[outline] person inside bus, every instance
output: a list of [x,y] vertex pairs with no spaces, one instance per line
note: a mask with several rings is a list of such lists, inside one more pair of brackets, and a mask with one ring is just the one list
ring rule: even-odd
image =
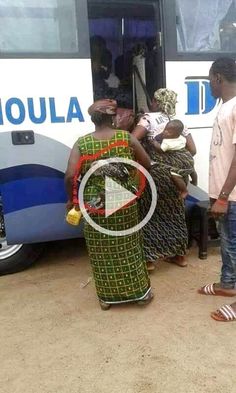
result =
[[93,36],[90,41],[91,53],[91,59],[93,80],[94,96],[95,100],[102,98],[112,98],[112,92],[108,85],[106,80],[109,76],[112,64],[112,56],[110,52],[106,46],[106,42],[104,38],[100,36]]
[[[104,233],[96,229],[89,223],[85,222],[84,233],[89,253],[98,298],[102,309],[106,310],[113,304],[135,302],[140,305],[148,304],[153,298],[147,270],[140,231],[121,236]],[[76,172],[79,159],[90,155],[90,159],[86,158],[82,165],[81,173],[82,177],[90,169],[94,162],[103,161],[113,157],[128,158],[137,161],[148,170],[151,165],[150,158],[136,138],[126,131],[117,130],[112,127],[113,118],[117,110],[117,103],[113,100],[105,99],[94,102],[88,110],[95,127],[95,132],[79,138],[71,152],[65,177],[65,181],[69,199],[68,206],[69,210],[73,205],[73,180]],[[119,232],[131,228],[137,224],[139,219],[138,207],[136,198],[130,205],[120,209],[106,217],[105,212],[96,209],[96,203],[98,199],[101,209],[102,194],[104,194],[107,170],[114,182],[118,183],[128,189],[136,186],[136,175],[122,163],[118,163],[115,167],[110,164],[104,166],[105,172],[100,171],[103,167],[99,167],[99,173],[95,173],[90,177],[85,186],[84,199],[89,205],[93,206],[92,219],[96,224],[107,230]],[[112,143],[120,145],[109,148]],[[91,156],[95,156],[94,160]]]
[[91,59],[92,65],[92,72],[96,72],[100,67],[101,62],[101,58],[103,53],[106,49],[106,43],[105,39],[101,36],[95,35],[96,36],[92,36],[90,40]]
[[129,49],[115,59],[115,74],[119,79],[123,83],[131,83],[132,79],[132,68],[133,54],[133,50]]
[[[189,151],[185,150],[186,144],[186,138],[181,135],[183,131],[184,127],[183,123],[179,120],[175,119],[168,122],[162,134],[162,139],[161,143],[158,135],[154,139],[153,144],[157,152],[161,153],[172,152],[174,155],[177,152],[179,158],[178,161],[178,165],[170,168],[170,173],[171,177],[179,192],[182,198],[186,198],[188,194],[187,186],[190,176],[192,184],[197,185],[197,174],[194,168],[194,161]],[[189,157],[186,161],[186,154]],[[190,166],[188,168],[187,165],[189,162]]]
[[117,76],[113,73],[112,68],[112,54],[107,48],[105,51],[104,49],[101,59],[101,67],[105,72],[105,82],[107,83],[108,87],[116,89],[119,87],[120,83],[120,82]]
[[94,99],[97,100],[105,98],[109,99],[113,99],[117,101],[119,107],[132,109],[133,105],[133,101],[132,90],[129,86],[120,83],[120,81],[117,76],[113,73],[112,68],[112,55],[110,51],[106,48],[106,44],[104,38],[101,45],[100,40],[94,39],[91,44],[93,49],[91,49],[92,62],[93,80],[94,95]]
[[[167,123],[174,118],[177,99],[177,95],[174,91],[167,89],[158,89],[154,94],[152,105],[152,112],[144,114],[140,119],[132,134],[139,140],[140,140],[152,159],[156,164],[151,166],[151,174],[157,187],[158,197],[155,211],[152,217],[143,229],[144,237],[144,250],[150,271],[155,267],[154,263],[160,258],[165,258],[181,267],[188,266],[184,256],[186,251],[188,240],[188,235],[185,216],[185,208],[183,199],[179,197],[178,191],[172,180],[168,167],[176,167],[178,159],[172,154],[159,154],[153,147],[152,142],[156,136],[162,133]],[[144,215],[149,207],[151,199],[151,194],[148,187],[140,201],[141,214]],[[185,127],[182,134],[186,139],[186,147],[193,156],[196,152],[195,145],[191,136]],[[191,165],[192,159],[189,155],[188,159],[188,165]]]
[[145,65],[146,85],[147,90],[149,94],[149,97],[153,97],[154,92],[156,91],[155,86],[158,86],[158,73],[153,71],[158,69],[158,65],[157,46],[156,38],[152,37],[149,37],[146,41]]

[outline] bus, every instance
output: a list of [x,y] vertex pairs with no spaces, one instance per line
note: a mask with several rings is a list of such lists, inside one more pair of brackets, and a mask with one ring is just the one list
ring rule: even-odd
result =
[[[208,158],[212,124],[219,104],[211,95],[208,74],[212,61],[221,56],[235,57],[236,47],[236,16],[235,1],[231,0],[64,0],[0,0],[0,205],[0,274],[12,273],[23,269],[32,264],[39,254],[44,242],[83,236],[81,227],[77,228],[68,225],[65,220],[65,207],[66,197],[63,180],[70,149],[78,137],[94,131],[87,110],[94,99],[106,96],[116,98],[120,107],[140,109],[147,104],[147,96],[151,97],[155,89],[165,86],[178,92],[177,117],[183,120],[190,130],[197,148],[195,164],[199,179],[199,186],[206,191],[208,186]],[[134,77],[134,60],[139,71],[139,79]],[[145,96],[138,82],[145,85]]]

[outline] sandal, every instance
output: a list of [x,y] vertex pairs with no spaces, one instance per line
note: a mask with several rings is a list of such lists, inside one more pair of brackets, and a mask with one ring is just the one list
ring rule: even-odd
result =
[[101,300],[99,300],[99,302],[100,306],[103,311],[109,310],[111,306],[111,304],[109,304]]
[[221,296],[231,297],[236,296],[236,290],[232,289],[221,288],[219,287],[213,288],[215,287],[213,286],[217,284],[215,283],[211,284],[208,284],[199,289],[198,292],[200,294],[206,295]]
[[169,262],[167,263],[172,263],[178,265],[180,267],[187,267],[188,264],[187,263],[183,256],[173,256],[175,257],[171,257],[165,258],[165,261]]
[[147,305],[151,302],[154,297],[153,293],[151,292],[149,292],[148,295],[147,295],[141,300],[139,300],[136,302],[139,306],[143,306]]
[[216,311],[211,313],[211,316],[214,320],[224,322],[229,322],[236,321],[236,313],[232,307],[231,305],[224,305]]

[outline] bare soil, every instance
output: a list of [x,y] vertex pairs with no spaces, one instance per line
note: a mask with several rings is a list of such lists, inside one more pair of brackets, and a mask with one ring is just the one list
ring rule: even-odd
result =
[[97,300],[87,253],[83,240],[75,240],[51,244],[39,262],[33,267],[26,271],[0,278],[0,362],[1,366],[0,379],[0,393],[202,393],[235,393],[236,347],[235,323],[224,323],[216,322],[210,318],[210,312],[234,299],[201,295],[197,294],[197,288],[204,284],[218,281],[220,267],[220,257],[218,248],[209,248],[209,258],[205,261],[197,259],[197,248],[192,248],[188,257],[189,263],[188,268],[180,268],[162,261],[151,276],[155,298],[149,306],[142,308],[136,305],[114,306],[108,311],[101,311]]

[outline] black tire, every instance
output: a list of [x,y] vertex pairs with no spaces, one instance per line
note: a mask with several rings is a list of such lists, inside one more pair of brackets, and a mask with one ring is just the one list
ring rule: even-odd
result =
[[4,259],[0,259],[0,275],[10,274],[14,273],[19,272],[31,266],[37,259],[41,254],[43,250],[43,244],[23,244],[19,250],[13,255],[9,257]]

